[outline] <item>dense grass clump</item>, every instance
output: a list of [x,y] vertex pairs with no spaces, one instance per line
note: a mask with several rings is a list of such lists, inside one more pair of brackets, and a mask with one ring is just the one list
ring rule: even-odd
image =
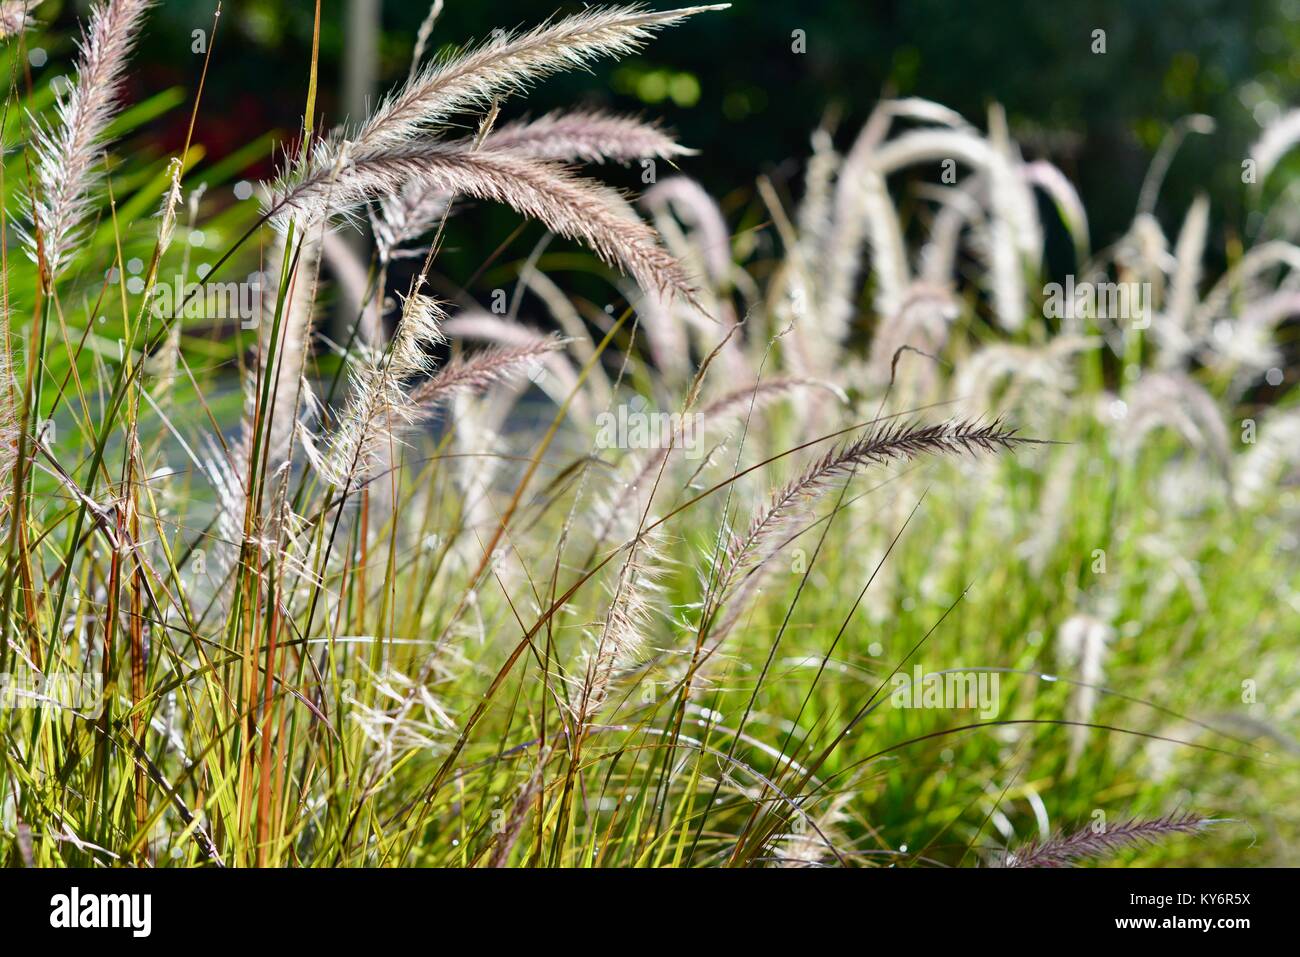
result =
[[[0,460],[4,492],[0,740],[0,863],[33,866],[1058,866],[1105,860],[1157,863],[1295,864],[1300,586],[1297,414],[1289,395],[1257,405],[1258,383],[1276,379],[1300,249],[1267,237],[1214,278],[1202,274],[1209,210],[1197,202],[1171,244],[1153,215],[1158,169],[1125,241],[1094,254],[1082,201],[1054,166],[1024,160],[996,106],[984,131],[936,103],[884,100],[845,152],[820,128],[801,185],[766,180],[724,210],[673,165],[692,153],[654,123],[585,110],[507,121],[515,97],[557,71],[635,52],[659,30],[716,9],[594,8],[425,62],[435,4],[405,84],[344,128],[314,129],[315,62],[306,71],[306,123],[273,182],[230,184],[271,142],[213,158],[193,136],[174,157],[121,146],[146,122],[184,103],[201,116],[201,85],[125,106],[119,94],[149,2],[100,0],[65,79],[23,74],[29,18],[0,9],[6,94]],[[473,203],[502,203],[541,225],[532,249],[514,232],[474,277],[439,274],[436,253],[475,214]],[[610,162],[649,171],[639,213],[627,196],[573,167]],[[1066,296],[1043,273],[1045,235],[1063,229],[1077,252]],[[607,304],[567,291],[574,271],[609,284]]]

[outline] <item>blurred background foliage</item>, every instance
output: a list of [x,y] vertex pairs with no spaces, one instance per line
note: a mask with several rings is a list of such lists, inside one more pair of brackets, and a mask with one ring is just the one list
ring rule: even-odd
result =
[[[1251,230],[1251,202],[1241,183],[1240,163],[1261,126],[1300,98],[1300,0],[1097,0],[1066,4],[1024,0],[835,0],[798,4],[767,0],[742,0],[726,13],[694,20],[687,29],[669,31],[637,58],[551,79],[529,97],[531,114],[581,101],[661,117],[701,154],[684,167],[718,197],[761,173],[793,173],[808,150],[808,136],[829,111],[838,117],[841,143],[854,134],[883,90],[936,99],[982,127],[989,102],[1003,102],[1025,152],[1051,158],[1077,182],[1089,210],[1095,249],[1113,241],[1129,224],[1145,166],[1169,124],[1187,113],[1207,113],[1219,123],[1215,136],[1189,142],[1171,170],[1160,208],[1178,219],[1197,190],[1207,190],[1228,235]],[[305,100],[314,15],[312,0],[226,0],[198,134],[213,155],[234,150],[266,129],[296,130]],[[320,111],[328,125],[346,115],[345,79],[349,57],[366,59],[366,51],[349,50],[349,39],[368,39],[357,24],[376,16],[373,90],[386,90],[404,78],[417,29],[428,8],[422,0],[323,0],[322,5]],[[149,25],[134,78],[138,93],[196,81],[201,59],[192,52],[193,30],[210,30],[215,0],[164,0]],[[433,35],[434,50],[486,37],[493,29],[533,24],[554,11],[572,12],[582,4],[545,0],[448,1]],[[37,12],[62,33],[85,3],[45,3]],[[156,132],[168,150],[183,140],[187,116],[179,110]],[[806,32],[806,54],[792,53],[794,30]],[[1092,53],[1094,30],[1105,30],[1106,53]]]

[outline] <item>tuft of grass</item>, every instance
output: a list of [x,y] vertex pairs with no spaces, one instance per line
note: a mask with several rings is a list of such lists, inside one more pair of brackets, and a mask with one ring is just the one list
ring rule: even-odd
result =
[[[1297,250],[1271,237],[1215,277],[1202,274],[1209,211],[1196,205],[1172,245],[1152,213],[1164,150],[1126,241],[1092,255],[1082,200],[1052,165],[1023,161],[999,110],[980,128],[936,103],[886,100],[843,154],[821,129],[802,186],[762,179],[725,213],[696,182],[668,176],[645,193],[646,222],[622,193],[567,168],[692,155],[655,123],[580,111],[497,123],[511,99],[558,70],[634,53],[658,30],[720,8],[598,7],[422,64],[441,4],[425,20],[408,79],[352,129],[303,129],[301,146],[255,198],[226,184],[270,146],[254,132],[236,157],[208,157],[198,141],[166,157],[139,147],[138,125],[180,101],[168,90],[125,111],[117,96],[144,3],[108,0],[93,8],[72,93],[20,80],[21,30],[0,15],[7,46],[0,397],[3,579],[0,583],[0,864],[19,866],[1053,866],[1116,859],[1141,863],[1295,863],[1295,643],[1300,617],[1294,399],[1259,407],[1252,388],[1274,362]],[[1078,256],[1077,277],[1157,289],[1141,316],[1051,307],[1042,246],[1063,228]],[[546,234],[527,250],[517,228],[473,277],[440,275],[437,252],[474,216],[462,198],[510,205]],[[971,168],[971,188],[922,184],[932,216],[900,218],[889,190],[892,173],[952,155]],[[896,692],[947,676],[993,697],[904,707]],[[608,284],[609,310],[566,291],[569,269]],[[334,231],[364,219],[373,240],[361,256]],[[1286,127],[1265,140],[1270,165],[1294,138]],[[1059,823],[1099,818],[1123,824],[1068,833]],[[1051,197],[1060,220],[1040,219],[1035,189]],[[405,288],[391,288],[403,259],[419,264]],[[346,322],[327,321],[332,300],[348,303]]]

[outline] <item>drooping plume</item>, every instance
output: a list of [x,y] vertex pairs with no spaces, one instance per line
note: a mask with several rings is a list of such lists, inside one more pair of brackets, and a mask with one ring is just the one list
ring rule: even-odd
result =
[[703,11],[726,9],[726,4],[657,12],[639,6],[594,8],[520,34],[504,34],[460,56],[425,68],[396,93],[383,102],[351,138],[358,148],[358,157],[408,144],[412,139],[432,131],[458,112],[488,105],[493,100],[524,91],[536,81],[565,70],[583,67],[602,57],[620,57],[639,50],[657,31]]
[[351,162],[279,191],[266,207],[274,223],[282,227],[295,216],[312,223],[327,215],[345,212],[382,195],[393,194],[413,184],[430,193],[461,195],[508,205],[523,215],[539,220],[552,231],[587,244],[607,262],[625,270],[645,289],[669,290],[690,296],[691,285],[678,262],[659,244],[653,230],[637,218],[624,198],[616,191],[597,182],[574,175],[561,166],[505,151],[475,150],[456,143],[430,143]]
[[1009,852],[998,862],[1004,867],[1029,868],[1055,868],[1073,866],[1080,862],[1110,856],[1124,849],[1149,844],[1174,835],[1198,833],[1214,822],[1192,813],[1174,813],[1161,818],[1145,821],[1133,820],[1097,828],[1089,826],[1068,834],[1057,834],[1046,840],[1033,842]]

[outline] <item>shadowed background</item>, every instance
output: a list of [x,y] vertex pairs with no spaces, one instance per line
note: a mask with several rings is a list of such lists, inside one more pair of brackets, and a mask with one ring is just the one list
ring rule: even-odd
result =
[[[837,116],[841,142],[855,132],[882,91],[936,99],[982,127],[990,101],[1006,105],[1014,134],[1029,155],[1050,157],[1078,184],[1092,221],[1094,249],[1111,242],[1128,226],[1145,166],[1170,123],[1187,113],[1207,113],[1219,123],[1214,137],[1189,141],[1170,173],[1161,207],[1179,216],[1198,188],[1209,191],[1215,212],[1232,231],[1249,230],[1249,206],[1240,182],[1240,162],[1261,126],[1296,100],[1300,70],[1300,0],[1163,0],[1050,4],[1027,0],[822,2],[796,5],[772,0],[745,0],[722,14],[694,19],[686,29],[668,31],[638,57],[545,81],[528,99],[532,114],[579,101],[661,117],[700,153],[683,168],[720,197],[762,173],[791,175],[808,151],[808,135],[826,115]],[[226,0],[197,136],[214,151],[245,143],[254,130],[297,130],[305,100],[314,13],[312,0]],[[389,89],[405,76],[416,31],[428,8],[421,0],[324,0],[322,10],[319,110],[328,126],[348,114],[348,100]],[[149,21],[134,80],[140,90],[194,82],[202,60],[192,52],[194,30],[210,31],[214,1],[165,0]],[[578,3],[448,0],[429,44],[435,52],[488,36],[497,27],[535,24],[549,13],[580,10]],[[43,4],[44,19],[67,29],[85,4]],[[184,138],[184,110],[156,134],[171,148]],[[1093,54],[1094,30],[1105,30],[1106,53]],[[792,53],[796,30],[805,31],[806,53]],[[269,161],[251,172],[270,173]]]

